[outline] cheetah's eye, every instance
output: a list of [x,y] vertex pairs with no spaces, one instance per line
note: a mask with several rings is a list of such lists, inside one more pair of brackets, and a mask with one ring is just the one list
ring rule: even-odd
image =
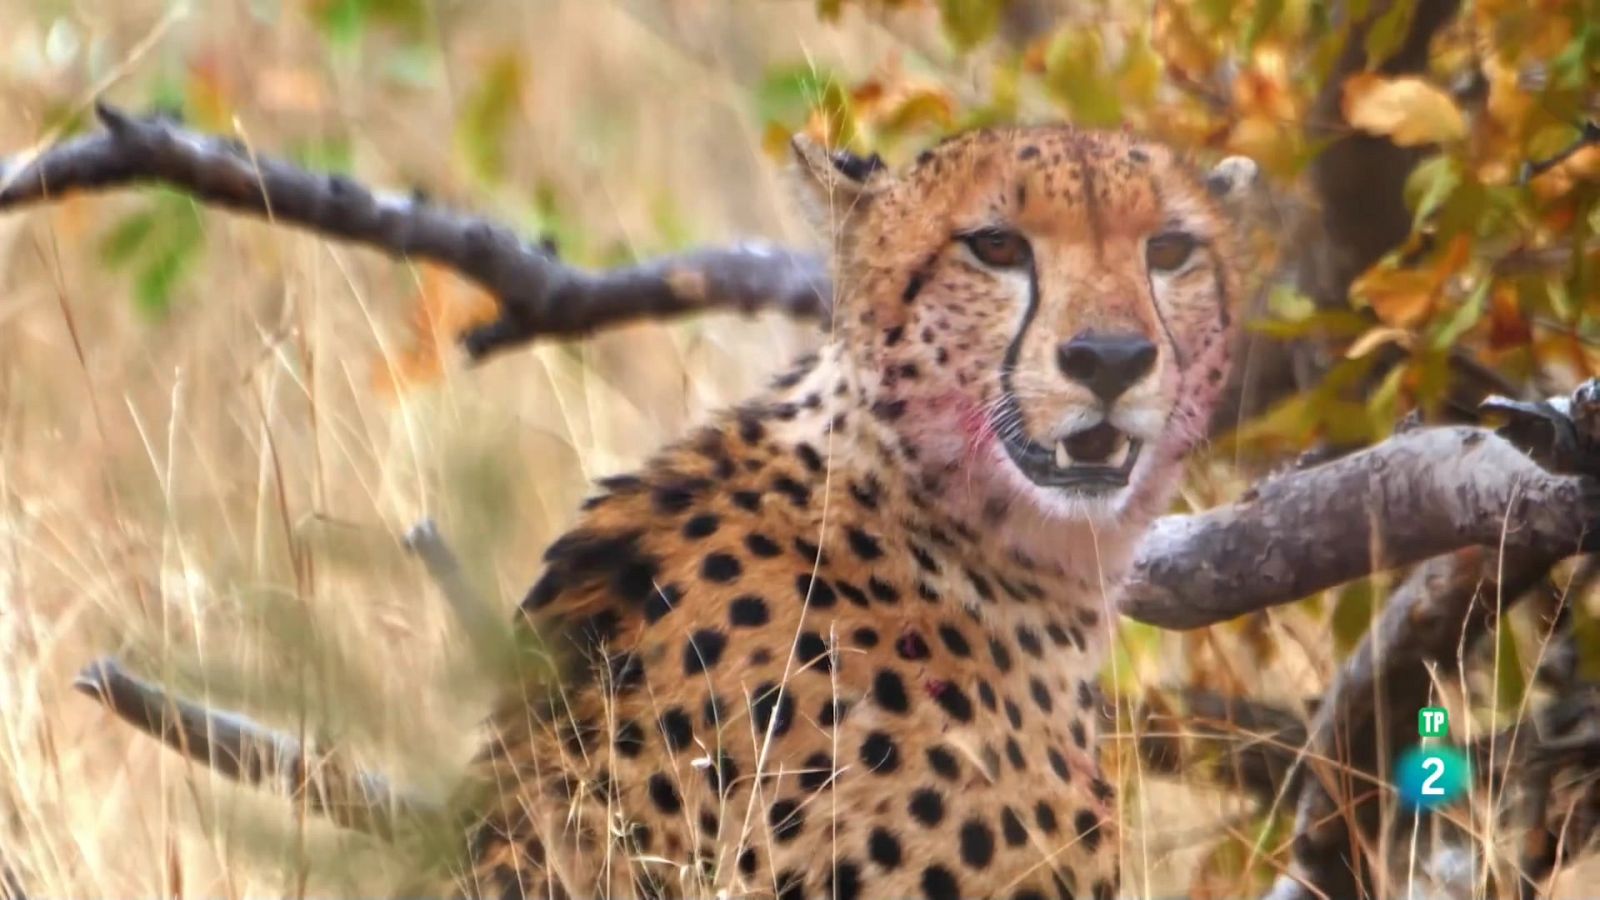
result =
[[1156,272],[1172,272],[1183,266],[1190,257],[1196,245],[1195,237],[1182,232],[1167,232],[1151,237],[1146,244],[1146,258],[1149,269]]
[[1018,232],[997,228],[985,228],[959,236],[981,263],[994,268],[1005,269],[1022,267],[1030,261],[1031,249],[1026,239]]

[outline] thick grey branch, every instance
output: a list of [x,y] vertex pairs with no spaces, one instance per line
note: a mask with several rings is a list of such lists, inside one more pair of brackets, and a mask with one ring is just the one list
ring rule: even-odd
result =
[[199,201],[261,216],[374,248],[390,255],[428,260],[452,269],[488,290],[500,304],[499,320],[466,333],[462,343],[475,358],[539,337],[583,334],[630,319],[659,318],[714,309],[778,309],[798,318],[827,318],[832,292],[825,264],[814,255],[752,242],[728,248],[706,249],[593,274],[561,263],[550,248],[525,241],[504,225],[434,206],[415,196],[377,193],[346,177],[313,173],[281,160],[255,155],[241,144],[196,133],[161,119],[138,119],[103,104],[96,111],[106,130],[62,143],[31,157],[0,159],[0,211],[56,198],[73,192],[121,187],[141,183],[162,183],[187,192]]
[[1549,473],[1505,439],[1480,428],[1450,427],[1413,431],[1321,466],[1269,479],[1244,501],[1199,515],[1165,517],[1158,521],[1142,545],[1121,605],[1125,615],[1160,627],[1184,629],[1201,627],[1297,599],[1384,569],[1407,565],[1470,546],[1505,546],[1512,551],[1537,551],[1557,559],[1595,546],[1594,526],[1600,521],[1600,487],[1580,477]]
[[172,696],[161,688],[129,674],[115,659],[105,658],[92,663],[80,673],[73,687],[107,706],[115,715],[188,757],[236,782],[282,793],[341,826],[392,839],[401,820],[433,813],[432,805],[397,794],[380,775],[346,767],[331,755],[310,753],[291,736],[271,730],[241,715],[208,709]]

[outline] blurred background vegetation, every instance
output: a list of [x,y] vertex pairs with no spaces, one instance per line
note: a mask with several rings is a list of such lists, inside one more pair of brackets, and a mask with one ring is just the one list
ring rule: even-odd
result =
[[[1582,129],[1600,113],[1600,13],[1586,0],[1475,0],[1434,28],[1432,0],[535,0],[218,0],[214,2],[0,0],[0,153],[23,153],[89,126],[92,99],[181,114],[190,125],[375,185],[409,189],[556,240],[566,260],[598,267],[745,236],[810,242],[788,206],[780,167],[787,135],[801,128],[898,163],[946,133],[977,124],[1053,119],[1146,132],[1208,157],[1245,153],[1266,167],[1282,202],[1262,241],[1288,244],[1283,274],[1250,310],[1238,395],[1184,493],[1184,508],[1209,508],[1297,455],[1381,440],[1405,417],[1462,418],[1485,389],[1554,394],[1600,372],[1600,150]],[[68,690],[72,675],[88,658],[114,651],[181,692],[332,743],[410,783],[441,790],[467,754],[487,689],[448,635],[449,614],[396,537],[424,514],[437,518],[483,587],[510,609],[532,578],[541,548],[569,522],[590,478],[625,470],[704,413],[744,395],[821,337],[801,323],[727,315],[619,328],[583,341],[545,343],[467,370],[453,353],[453,335],[490,312],[488,300],[451,275],[199,207],[179,193],[151,190],[77,199],[0,219],[0,852],[36,894],[76,896],[374,894],[407,874],[390,850],[210,779]],[[1186,684],[1300,706],[1366,631],[1387,582],[1377,578],[1235,623],[1181,636],[1130,625],[1118,649],[1120,692]],[[1201,784],[1148,779],[1122,766],[1129,891],[1230,898],[1257,891],[1284,865],[1287,810],[1265,822],[1233,795]],[[1502,631],[1500,674],[1473,709],[1523,702],[1544,629],[1530,611]],[[1600,671],[1600,622],[1577,602],[1586,666]],[[1378,149],[1381,166],[1337,165],[1339,151]]]

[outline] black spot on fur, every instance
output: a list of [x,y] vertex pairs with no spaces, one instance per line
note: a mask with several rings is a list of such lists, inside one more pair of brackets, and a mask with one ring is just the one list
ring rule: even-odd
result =
[[973,715],[973,709],[969,696],[959,687],[950,683],[944,683],[939,690],[934,691],[935,700],[950,716],[960,722],[971,722]]
[[828,582],[820,578],[815,578],[808,572],[797,575],[795,584],[798,597],[812,608],[825,609],[831,608],[836,605],[837,599],[835,592]]
[[1042,658],[1043,648],[1036,631],[1026,626],[1017,626],[1016,633],[1019,645],[1026,654],[1036,659]]
[[814,564],[821,566],[827,566],[827,555],[814,543],[803,538],[796,538],[793,545],[796,552],[808,565]]
[[720,660],[727,645],[727,636],[717,629],[702,629],[695,632],[685,644],[683,659],[683,669],[686,676],[693,676],[716,666]]
[[678,478],[665,479],[656,485],[651,496],[653,506],[658,513],[668,514],[682,512],[695,502],[712,485],[709,480],[702,478]]
[[1097,848],[1101,839],[1100,820],[1092,811],[1084,809],[1077,812],[1074,817],[1074,826],[1083,844],[1092,854]]
[[1035,813],[1035,821],[1040,830],[1047,834],[1055,833],[1059,825],[1053,808],[1046,802],[1041,800],[1036,804]]
[[863,530],[852,526],[846,530],[848,543],[853,553],[861,560],[870,562],[879,559],[884,555],[880,541],[878,537]]
[[786,843],[795,839],[803,831],[805,822],[805,812],[799,801],[787,797],[774,801],[768,810],[768,816],[774,840],[778,843]]
[[725,752],[719,751],[712,765],[706,767],[705,771],[708,784],[713,791],[720,796],[726,795],[739,776],[739,769],[736,761]]
[[642,750],[645,739],[642,727],[635,721],[628,719],[621,722],[617,725],[613,740],[613,746],[618,754],[627,758],[636,758]]
[[787,733],[793,722],[793,697],[781,686],[767,681],[756,689],[751,700],[751,713],[759,736],[764,740],[769,731],[773,738],[778,738]]
[[887,604],[893,604],[899,601],[899,591],[892,585],[874,576],[868,579],[868,589],[877,601]]
[[758,532],[752,532],[745,537],[744,544],[747,550],[756,558],[772,558],[781,554],[781,547],[766,535]]
[[960,630],[949,624],[939,626],[939,634],[942,641],[950,652],[959,657],[971,657],[971,646]]
[[669,584],[652,593],[644,608],[644,614],[648,623],[655,623],[674,610],[680,602],[682,593],[680,588]]
[[922,788],[913,793],[908,804],[908,810],[914,819],[925,827],[935,827],[943,818],[945,813],[943,797],[937,790],[930,788]]
[[826,894],[837,900],[859,900],[862,888],[859,865],[847,859],[835,860],[825,880]]
[[1043,713],[1051,713],[1053,706],[1053,699],[1046,685],[1039,678],[1029,678],[1029,689],[1033,700]]
[[954,781],[958,779],[960,774],[960,768],[959,763],[955,755],[943,745],[936,745],[925,750],[930,768],[939,776],[947,780]]
[[881,827],[874,827],[868,836],[868,855],[871,860],[886,870],[893,870],[901,865],[903,854],[902,846],[892,833]]
[[959,884],[955,876],[945,867],[935,864],[924,868],[922,880],[923,897],[927,900],[956,900],[962,896]]
[[1014,737],[1008,736],[1004,745],[1007,758],[1014,770],[1021,772],[1026,769],[1026,761],[1020,746]]
[[861,762],[871,772],[878,775],[887,775],[897,770],[899,766],[899,753],[897,745],[887,733],[882,731],[871,731],[861,743],[859,753]]
[[682,807],[681,798],[670,777],[663,773],[656,773],[648,779],[648,792],[653,804],[662,812],[668,814],[675,814],[681,811]]
[[789,499],[792,504],[798,508],[806,508],[810,501],[810,489],[794,479],[786,475],[777,475],[771,483],[772,488]]
[[815,752],[808,756],[803,762],[803,770],[799,775],[799,782],[803,789],[812,793],[831,787],[833,774],[833,760],[827,753]]
[[804,631],[798,637],[795,644],[796,662],[802,667],[810,667],[812,671],[828,674],[832,669],[832,658],[826,641],[815,631]]
[[968,819],[962,825],[959,831],[959,849],[962,860],[969,868],[980,869],[987,867],[992,860],[995,849],[994,834],[990,827],[978,819]]
[[1070,783],[1071,779],[1067,763],[1063,755],[1055,747],[1047,748],[1046,755],[1052,770],[1061,781]]
[[665,711],[657,721],[668,749],[675,752],[689,746],[693,737],[693,728],[690,716],[680,707],[672,707]]
[[734,581],[742,574],[743,568],[739,560],[730,554],[718,552],[714,552],[706,555],[702,561],[701,572],[701,578],[714,583],[728,583]]
[[719,525],[719,518],[713,513],[703,513],[692,517],[686,521],[682,529],[683,537],[690,539],[702,539],[715,533]]
[[814,473],[821,473],[824,468],[824,461],[818,451],[811,444],[802,442],[796,446],[796,454],[808,470]]
[[730,604],[729,611],[730,625],[736,627],[757,627],[767,624],[770,620],[770,612],[766,602],[761,596],[747,595],[736,599]]
[[997,708],[997,699],[993,688],[987,680],[980,680],[978,683],[978,690],[979,700],[986,709],[993,711]]
[[852,480],[849,485],[849,490],[853,499],[864,508],[874,510],[878,507],[881,494],[881,485],[875,477],[869,474],[858,481]]
[[1008,805],[1002,808],[1000,819],[1001,823],[1002,835],[1008,847],[1019,847],[1025,844],[1027,840],[1027,834],[1025,826],[1013,808]]
[[842,579],[834,582],[835,589],[855,606],[865,608],[870,605],[870,601],[865,592],[851,583]]
[[885,668],[879,670],[874,678],[873,689],[873,699],[880,708],[896,714],[906,714],[909,710],[909,701],[903,680],[894,670]]

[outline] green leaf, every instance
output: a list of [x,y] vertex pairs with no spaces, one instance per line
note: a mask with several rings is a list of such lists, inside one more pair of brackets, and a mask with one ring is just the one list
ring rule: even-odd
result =
[[1451,158],[1442,154],[1424,160],[1415,167],[1407,178],[1404,193],[1407,203],[1414,209],[1413,228],[1420,227],[1455,191],[1463,182],[1458,164]]
[[1103,69],[1103,50],[1097,33],[1073,28],[1065,28],[1058,33],[1046,50],[1044,83],[1052,95],[1069,110],[1074,121],[1081,125],[1109,127],[1122,121],[1121,103],[1114,90],[1113,81]]
[[1477,273],[1478,283],[1472,292],[1438,329],[1428,342],[1431,348],[1438,351],[1448,350],[1457,340],[1478,322],[1483,313],[1492,282],[1484,273]]
[[1393,2],[1371,25],[1365,39],[1365,49],[1367,56],[1368,68],[1375,68],[1390,57],[1399,47],[1406,34],[1415,4],[1407,2]]
[[1248,54],[1260,38],[1272,29],[1283,12],[1286,0],[1257,0],[1242,37],[1241,46],[1244,54]]
[[143,249],[155,227],[157,215],[154,209],[145,209],[130,214],[123,218],[100,243],[101,260],[112,267],[119,267],[127,264]]
[[1520,706],[1527,688],[1526,679],[1510,618],[1502,616],[1499,620],[1496,634],[1497,648],[1495,679],[1495,701],[1502,713],[1510,713]]
[[169,189],[157,189],[146,207],[125,217],[99,243],[101,258],[113,269],[132,269],[136,304],[141,312],[153,318],[168,312],[177,287],[183,276],[200,257],[205,235],[193,201],[185,195]]
[[176,286],[183,275],[198,258],[197,247],[193,244],[169,243],[158,251],[139,272],[135,281],[136,300],[141,311],[153,317],[161,317],[169,311]]
[[942,23],[946,34],[957,49],[963,52],[970,50],[990,37],[998,27],[1005,0],[939,0]]
[[490,65],[485,75],[467,102],[459,133],[470,167],[479,178],[492,182],[500,180],[505,170],[505,135],[516,116],[522,96],[523,63],[521,53],[506,49]]
[[1337,658],[1343,659],[1358,645],[1371,627],[1374,611],[1373,585],[1369,579],[1363,579],[1338,590],[1338,597],[1330,624]]

